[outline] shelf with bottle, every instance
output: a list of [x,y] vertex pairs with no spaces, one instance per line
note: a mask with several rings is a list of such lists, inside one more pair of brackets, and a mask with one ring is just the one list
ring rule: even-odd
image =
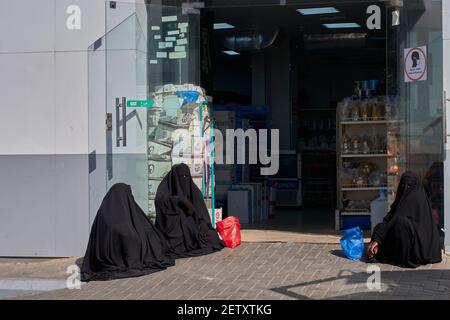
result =
[[383,124],[394,123],[398,121],[399,111],[399,102],[396,97],[383,95],[377,96],[376,95],[368,96],[362,94],[363,90],[356,90],[354,95],[346,98],[337,104],[338,120],[341,125],[368,124]]
[[390,157],[392,156],[385,152],[384,153],[375,151],[370,151],[372,152],[364,153],[353,153],[341,154],[340,157],[343,158],[379,158]]
[[387,173],[384,165],[380,168],[376,163],[370,162],[356,162],[347,160],[342,162],[339,174],[339,185],[340,191],[367,191],[383,189],[387,188]]
[[387,189],[387,185],[372,185],[368,184],[362,185],[352,184],[348,184],[350,185],[342,185],[341,189],[339,189],[343,192],[348,191],[374,191],[378,190]]
[[386,148],[380,148],[380,149],[373,146],[369,145],[369,142],[363,142],[362,147],[357,146],[351,150],[349,148],[345,149],[340,153],[340,157],[343,158],[379,158],[390,157],[392,156],[388,151]]
[[385,156],[389,155],[389,151],[387,147],[387,140],[386,136],[379,133],[374,133],[370,135],[366,133],[362,136],[358,132],[352,131],[353,132],[347,131],[345,133],[341,131],[341,139],[342,141],[339,154],[342,158],[357,157],[364,157]]
[[307,134],[303,136],[299,136],[297,143],[297,149],[299,152],[320,151],[325,151],[336,152],[336,140],[335,131],[333,131],[333,134],[321,134],[323,133],[317,135],[313,134]]
[[344,119],[340,122],[341,124],[342,125],[362,125],[387,124],[392,124],[401,122],[402,121],[397,119],[379,118],[370,118],[366,120],[363,120]]

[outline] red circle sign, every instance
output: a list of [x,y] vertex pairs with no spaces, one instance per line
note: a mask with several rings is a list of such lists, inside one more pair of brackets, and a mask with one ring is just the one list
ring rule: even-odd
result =
[[[425,53],[423,49],[419,48],[411,48],[407,53],[405,56],[404,61],[404,70],[405,74],[411,82],[412,81],[417,81],[422,79],[426,73],[427,69],[427,58]],[[415,66],[414,67],[409,65],[410,58],[412,62],[414,60],[413,59],[409,57],[411,56],[413,52],[418,52],[419,54],[422,58],[417,59],[424,61],[424,66],[419,67]]]

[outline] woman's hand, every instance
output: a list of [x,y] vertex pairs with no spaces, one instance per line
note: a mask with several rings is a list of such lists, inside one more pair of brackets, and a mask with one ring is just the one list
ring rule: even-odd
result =
[[369,245],[367,252],[367,256],[370,260],[371,259],[377,254],[379,248],[379,244],[375,241],[372,241]]

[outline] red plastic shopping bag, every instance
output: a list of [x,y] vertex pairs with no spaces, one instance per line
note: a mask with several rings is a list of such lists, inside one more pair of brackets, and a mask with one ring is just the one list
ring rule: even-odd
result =
[[236,247],[236,246],[240,245],[241,241],[240,228],[240,223],[238,218],[232,216],[216,223],[216,228],[219,234],[227,247],[232,248]]

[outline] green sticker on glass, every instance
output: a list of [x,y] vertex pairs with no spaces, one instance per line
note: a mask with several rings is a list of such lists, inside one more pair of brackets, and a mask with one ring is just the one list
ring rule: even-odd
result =
[[150,108],[153,106],[154,102],[153,100],[128,100],[127,103],[127,107],[137,107]]

